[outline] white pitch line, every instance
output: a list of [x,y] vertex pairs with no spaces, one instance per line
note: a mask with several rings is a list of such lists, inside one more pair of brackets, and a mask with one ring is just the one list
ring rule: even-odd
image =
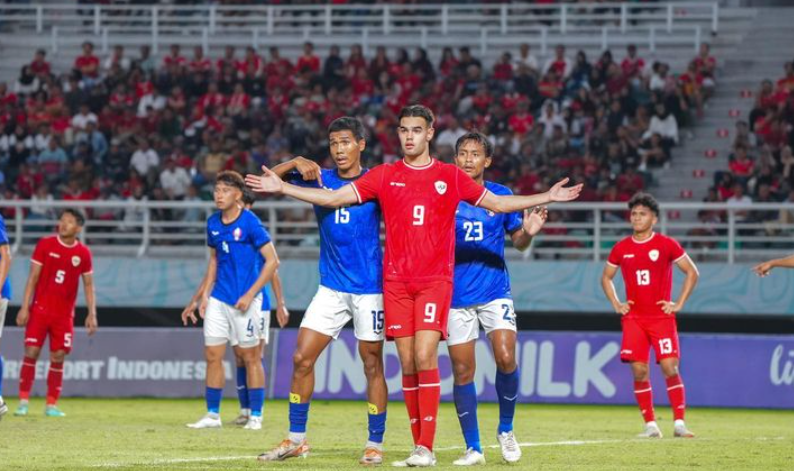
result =
[[[256,455],[247,455],[245,456],[222,456],[186,458],[162,459],[158,460],[122,463],[102,463],[94,465],[95,468],[115,468],[135,466],[163,466],[175,464],[183,464],[207,462],[215,462],[245,460],[254,460]],[[531,442],[519,443],[520,447],[569,446],[580,446],[606,444],[635,443],[658,443],[667,442],[667,440],[654,440],[642,438],[630,439],[592,440],[574,440],[547,442]],[[331,451],[323,451],[318,454],[322,455],[341,454],[360,450],[360,448],[337,448]],[[768,441],[785,440],[787,437],[756,437],[745,439],[752,441]],[[447,447],[436,447],[435,451],[448,451],[464,449],[464,446],[451,446]],[[720,439],[710,438],[697,438],[696,441],[715,441]],[[488,445],[483,448],[497,449],[501,445]],[[410,448],[391,448],[395,451],[406,451]],[[737,440],[732,438],[731,441]]]

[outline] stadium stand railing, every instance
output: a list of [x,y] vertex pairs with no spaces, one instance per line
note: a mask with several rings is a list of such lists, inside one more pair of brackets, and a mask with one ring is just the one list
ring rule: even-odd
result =
[[309,39],[319,43],[332,39],[341,44],[362,44],[365,49],[398,40],[400,45],[425,47],[455,45],[459,42],[449,43],[449,37],[471,37],[474,31],[483,52],[489,48],[515,44],[516,38],[539,47],[543,56],[551,43],[579,46],[574,40],[585,35],[589,44],[593,45],[591,34],[599,34],[601,49],[634,43],[645,45],[653,52],[657,46],[691,45],[696,51],[705,33],[715,34],[719,31],[720,6],[715,2],[630,3],[609,3],[542,5],[518,4],[416,4],[264,6],[203,5],[189,6],[167,5],[138,6],[128,5],[87,5],[69,4],[5,5],[0,8],[0,23],[11,24],[19,32],[35,32],[41,38],[49,37],[52,51],[92,38],[102,45],[102,52],[106,51],[109,37],[123,37],[126,45],[151,44],[154,54],[171,44],[195,44],[198,37],[207,50],[210,44],[241,42],[256,47],[261,43],[282,46]]
[[[205,220],[216,208],[208,201],[170,201],[63,201],[47,202],[15,200],[2,200],[0,204],[7,213],[6,222],[13,252],[29,252],[40,237],[50,234],[58,209],[75,206],[87,213],[87,222],[81,237],[99,254],[138,256],[196,257],[205,254]],[[747,205],[716,203],[662,202],[658,229],[663,233],[674,235],[694,259],[735,263],[794,252],[794,203],[755,203]],[[506,251],[509,258],[529,257],[604,261],[614,243],[629,233],[625,203],[571,203],[551,209],[551,218],[529,252]],[[290,217],[311,210],[311,206],[299,202],[269,201],[258,205],[255,210],[267,227],[282,256],[316,257],[319,251],[319,235],[314,219]],[[679,212],[694,211],[723,215],[722,222],[683,221],[675,217]],[[780,214],[777,221],[754,222],[753,215],[771,212]],[[37,215],[48,214],[46,218],[25,217],[34,208]]]

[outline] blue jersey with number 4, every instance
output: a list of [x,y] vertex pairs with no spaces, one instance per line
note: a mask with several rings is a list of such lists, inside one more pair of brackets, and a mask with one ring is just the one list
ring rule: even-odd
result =
[[[485,209],[461,202],[456,213],[456,228],[454,286],[452,304],[452,308],[461,308],[484,304],[497,299],[512,298],[508,272],[504,256],[505,236],[521,228],[522,222],[522,213],[497,214]],[[512,190],[502,185],[491,182],[485,182],[485,187],[495,195],[512,195]]]
[[[320,232],[320,284],[330,289],[351,294],[378,294],[382,292],[382,252],[380,242],[380,229],[381,213],[379,205],[375,202],[368,202],[363,204],[334,209],[315,205],[314,209]],[[329,190],[335,190],[357,179],[347,179],[340,176],[337,169],[322,169],[322,177],[323,187]],[[285,180],[296,185],[319,188],[317,181],[304,181],[298,172],[292,172],[286,176]],[[363,169],[359,177],[369,170]]]
[[207,221],[207,245],[215,249],[217,265],[216,279],[211,296],[216,299],[232,306],[254,285],[261,271],[262,265],[260,249],[271,241],[270,236],[256,215],[244,208],[239,217],[233,222],[226,224],[222,221],[221,212],[214,213]]
[[[11,295],[10,274],[9,272],[5,281],[0,289],[0,298],[5,299],[10,299]],[[9,240],[7,234],[4,218],[0,214],[0,246],[5,245],[9,245]]]

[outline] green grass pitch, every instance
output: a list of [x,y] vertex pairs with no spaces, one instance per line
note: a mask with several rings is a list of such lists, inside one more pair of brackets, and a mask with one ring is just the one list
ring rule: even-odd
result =
[[[11,415],[17,401],[9,400],[10,412],[0,423],[0,470],[172,470],[275,469],[324,470],[361,469],[357,462],[366,439],[366,403],[315,401],[311,406],[308,438],[313,451],[308,459],[295,459],[280,463],[257,463],[253,457],[277,444],[287,432],[287,404],[283,401],[267,401],[263,431],[253,432],[230,425],[238,408],[234,400],[223,401],[222,416],[227,423],[222,430],[188,430],[184,424],[198,419],[204,413],[202,400],[128,399],[64,399],[61,404],[67,418],[44,418],[42,400],[32,400],[29,417],[19,418]],[[650,441],[632,438],[642,429],[639,414],[635,407],[520,405],[516,416],[516,434],[523,446],[524,458],[514,469],[561,470],[634,470],[641,469],[690,470],[794,470],[794,411],[738,410],[691,408],[686,419],[691,429],[698,434],[698,439],[672,439],[672,420],[668,408],[657,409],[665,439]],[[438,468],[453,469],[451,462],[461,454],[463,442],[452,404],[441,405],[437,443]],[[387,465],[393,460],[404,459],[410,451],[410,434],[403,403],[390,403],[385,448]],[[478,469],[507,469],[496,446],[497,405],[481,404],[479,411],[480,427],[488,465]]]

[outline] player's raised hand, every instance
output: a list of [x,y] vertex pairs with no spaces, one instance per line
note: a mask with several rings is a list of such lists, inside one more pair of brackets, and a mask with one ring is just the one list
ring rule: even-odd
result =
[[290,315],[289,311],[285,305],[279,305],[276,310],[276,318],[280,328],[284,327],[288,324]]
[[93,336],[98,329],[98,320],[96,314],[90,314],[86,317],[85,326],[89,336]]
[[614,307],[616,313],[620,314],[621,316],[625,315],[629,313],[631,309],[631,305],[635,304],[634,303],[633,301],[628,301],[625,303],[618,303],[612,306]]
[[242,312],[247,312],[252,302],[253,302],[254,296],[248,293],[247,293],[240,297],[235,305],[235,308]]
[[662,306],[662,309],[665,314],[671,315],[681,310],[681,306],[675,303],[668,301],[661,300],[655,304]]
[[539,206],[532,209],[526,209],[524,212],[523,223],[523,227],[527,234],[533,237],[539,233],[548,218],[548,209],[544,206]]
[[301,175],[304,181],[311,181],[316,180],[322,188],[322,169],[316,162],[301,156],[299,156],[294,159],[295,163],[295,168]]
[[564,179],[556,183],[549,191],[549,197],[551,202],[562,202],[571,201],[577,199],[583,187],[583,184],[575,185],[571,187],[564,187],[564,185],[568,183],[570,179],[565,177]]
[[18,313],[16,318],[16,322],[17,326],[22,327],[26,326],[27,323],[29,318],[29,309],[26,307],[21,307]]
[[767,261],[757,265],[751,269],[757,274],[757,275],[761,277],[765,277],[769,275],[771,271],[774,267],[771,261]]
[[198,321],[195,315],[195,311],[197,306],[195,301],[191,300],[189,304],[184,308],[181,314],[181,318],[184,326],[188,326],[188,321],[189,319],[194,326]]
[[279,176],[263,165],[262,167],[263,174],[261,175],[247,174],[245,180],[247,185],[255,192],[277,194],[283,192],[283,181]]

